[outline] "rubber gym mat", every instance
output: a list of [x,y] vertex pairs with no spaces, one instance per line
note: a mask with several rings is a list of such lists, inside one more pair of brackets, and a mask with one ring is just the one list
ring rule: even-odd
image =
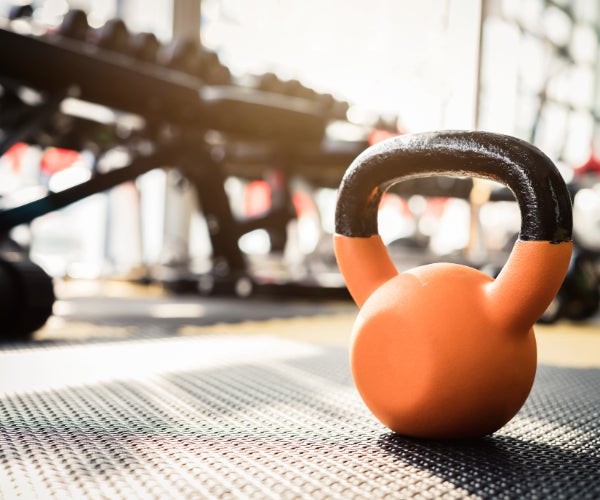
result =
[[505,427],[490,437],[464,442],[420,441],[391,434],[370,415],[352,386],[345,349],[258,335],[208,335],[200,336],[123,340],[117,342],[14,345],[0,352],[0,494],[2,498],[374,498],[600,498],[600,369],[540,366],[532,394],[521,412]]

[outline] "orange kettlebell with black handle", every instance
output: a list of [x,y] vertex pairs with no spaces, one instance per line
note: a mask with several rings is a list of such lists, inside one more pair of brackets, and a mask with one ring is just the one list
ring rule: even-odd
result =
[[[334,239],[336,258],[349,290],[360,310],[353,329],[350,362],[356,387],[368,408],[387,428],[404,435],[427,438],[463,438],[487,435],[499,429],[519,411],[529,394],[536,373],[537,355],[533,325],[545,310],[561,286],[568,267],[572,250],[572,225],[571,200],[563,179],[551,160],[535,147],[516,138],[492,133],[449,131],[399,136],[379,143],[360,154],[346,172],[339,189],[335,218],[336,232]],[[447,263],[434,263],[398,273],[378,233],[377,212],[382,195],[389,186],[403,179],[432,175],[476,176],[504,183],[514,193],[521,212],[520,236],[496,280],[471,267]]]

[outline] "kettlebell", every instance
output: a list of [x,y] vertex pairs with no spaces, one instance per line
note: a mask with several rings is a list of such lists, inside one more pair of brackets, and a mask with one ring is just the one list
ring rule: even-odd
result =
[[[350,354],[350,365],[356,388],[369,409],[383,424],[396,433],[417,438],[447,439],[479,437],[493,433],[505,424],[517,413],[528,397],[536,373],[537,355],[533,326],[557,293],[568,269],[572,248],[572,223],[571,200],[564,181],[552,161],[537,148],[515,137],[485,132],[444,131],[394,137],[368,148],[353,161],[341,181],[336,207],[334,245],[337,262],[352,297],[360,309],[352,331]],[[398,273],[378,232],[377,213],[382,195],[391,185],[404,179],[434,175],[472,176],[490,179],[505,184],[513,192],[521,212],[520,235],[496,280],[475,268],[449,263],[429,264]]]

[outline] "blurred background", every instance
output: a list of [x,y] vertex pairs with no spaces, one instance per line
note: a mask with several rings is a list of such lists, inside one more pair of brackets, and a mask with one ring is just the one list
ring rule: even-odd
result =
[[[353,157],[371,144],[395,135],[445,129],[475,129],[511,134],[537,145],[556,163],[571,191],[574,203],[576,253],[565,285],[543,320],[587,320],[596,316],[599,298],[600,206],[599,114],[600,110],[600,5],[592,0],[341,0],[296,2],[289,0],[112,0],[19,2],[0,0],[3,30],[62,49],[48,60],[37,52],[4,42],[0,50],[14,53],[14,74],[0,63],[3,109],[34,110],[37,118],[56,95],[56,85],[46,87],[43,82],[58,79],[69,63],[73,81],[51,112],[50,124],[23,129],[0,117],[4,148],[0,161],[0,206],[5,211],[88,182],[91,191],[21,224],[6,222],[6,237],[55,280],[120,280],[157,284],[178,292],[223,293],[241,297],[264,290],[271,293],[344,295],[343,284],[335,266],[331,242],[337,185]],[[497,274],[521,227],[519,212],[510,192],[492,183],[454,178],[400,184],[384,197],[379,213],[380,232],[399,268],[440,260],[458,261]],[[192,127],[168,107],[118,106],[114,94],[140,91],[145,86],[110,71],[110,64],[120,65],[124,54],[131,59],[121,65],[150,79],[188,89],[235,88],[237,101],[259,94],[265,109],[319,104],[325,131],[309,144],[291,133],[276,139],[251,134],[271,119],[258,108],[247,131],[237,130],[250,112],[235,107],[219,109],[215,121],[196,126],[208,166],[202,167],[198,150],[186,149]],[[108,189],[94,188],[93,180],[102,174],[128,168],[136,154],[143,156],[146,148],[171,151],[155,169],[147,169]],[[198,162],[194,168],[220,172],[205,188],[181,163]],[[97,75],[69,60],[73,52],[108,66]],[[88,78],[115,92],[107,97],[89,90]],[[213,201],[214,186],[222,184],[228,207]],[[138,41],[150,55],[140,55]],[[189,114],[199,113],[190,102]]]

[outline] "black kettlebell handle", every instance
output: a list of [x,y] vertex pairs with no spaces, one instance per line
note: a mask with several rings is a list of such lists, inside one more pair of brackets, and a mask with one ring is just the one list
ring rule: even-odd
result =
[[404,179],[437,175],[470,176],[490,179],[506,185],[513,193],[519,205],[521,214],[521,227],[519,239],[523,241],[548,241],[555,243],[571,241],[572,231],[572,213],[570,196],[563,179],[553,162],[537,148],[526,142],[510,136],[485,132],[445,131],[441,132],[406,135],[392,138],[370,147],[355,159],[346,172],[340,186],[335,217],[335,229],[337,234],[350,237],[368,237],[378,234],[377,213],[382,195],[392,185]]

